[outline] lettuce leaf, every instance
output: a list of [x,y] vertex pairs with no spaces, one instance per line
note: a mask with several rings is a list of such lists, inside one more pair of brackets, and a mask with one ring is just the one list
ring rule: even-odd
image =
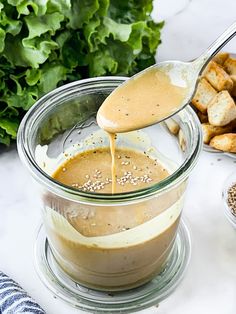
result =
[[24,114],[35,102],[41,96],[60,85],[71,81],[89,77],[108,75],[132,75],[155,62],[154,56],[157,48],[161,41],[160,34],[163,23],[154,23],[151,18],[152,0],[65,0],[2,0],[0,4],[0,143],[7,145],[16,138],[17,131],[20,121]]

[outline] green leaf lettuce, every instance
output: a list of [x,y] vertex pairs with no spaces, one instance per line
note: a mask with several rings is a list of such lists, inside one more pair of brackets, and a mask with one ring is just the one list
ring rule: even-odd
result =
[[121,75],[130,76],[155,62],[154,56],[160,41],[160,33],[163,23],[154,23],[150,16],[152,9],[152,0],[65,0],[3,0],[0,4],[0,143],[7,145],[16,138],[17,131],[20,121],[24,114],[35,102],[41,96],[60,85],[78,79],[89,77],[108,75]]

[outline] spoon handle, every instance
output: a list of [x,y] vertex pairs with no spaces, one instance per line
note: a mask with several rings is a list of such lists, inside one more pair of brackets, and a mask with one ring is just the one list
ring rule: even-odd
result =
[[223,32],[207,49],[203,54],[194,61],[198,69],[200,75],[208,63],[218,52],[223,47],[236,35],[236,22],[235,22]]

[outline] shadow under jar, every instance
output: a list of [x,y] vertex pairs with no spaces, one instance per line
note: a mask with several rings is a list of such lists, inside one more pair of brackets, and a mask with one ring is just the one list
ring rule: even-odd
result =
[[96,123],[96,113],[103,101],[111,91],[124,81],[125,77],[104,77],[78,81],[59,88],[41,98],[29,111],[24,118],[20,126],[18,136],[18,149],[21,160],[27,167],[38,184],[43,222],[51,249],[58,264],[73,280],[88,287],[100,290],[115,291],[130,289],[141,285],[147,282],[162,271],[172,250],[182,211],[187,180],[190,172],[195,164],[202,146],[201,130],[198,119],[192,109],[188,107],[172,117],[179,125],[182,135],[181,145],[176,137],[168,131],[164,123],[151,126],[142,130],[119,135],[116,142],[117,148],[125,148],[148,152],[151,158],[156,158],[168,171],[169,175],[160,182],[149,185],[146,189],[117,194],[110,194],[86,192],[64,185],[53,178],[53,174],[63,162],[81,152],[98,147],[109,147],[109,141],[106,133],[99,129]]

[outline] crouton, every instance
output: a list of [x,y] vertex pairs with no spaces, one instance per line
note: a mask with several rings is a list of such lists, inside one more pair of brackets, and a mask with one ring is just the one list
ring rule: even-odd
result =
[[230,58],[227,58],[223,65],[226,72],[231,75],[236,75],[236,59],[234,58],[228,57]]
[[208,103],[212,100],[217,93],[217,91],[208,83],[206,79],[203,78],[199,81],[196,92],[192,100],[193,105],[200,111],[203,113],[206,113],[207,111],[207,107]]
[[234,126],[232,123],[222,127],[220,126],[214,126],[208,123],[204,123],[202,124],[203,138],[203,142],[206,144],[208,144],[213,137],[217,135],[220,135],[226,133],[232,132],[234,128]]
[[226,134],[215,136],[210,142],[210,146],[212,146],[212,147],[222,151],[236,153],[236,134],[234,133],[226,133]]
[[229,56],[229,53],[225,52],[222,52],[218,53],[218,54],[214,56],[212,60],[218,64],[222,66],[226,60]]
[[211,61],[207,67],[207,69],[204,73],[204,75],[205,77],[214,88],[219,91],[226,90],[230,91],[233,87],[233,83],[230,77],[222,67],[213,61]]
[[208,106],[208,117],[209,123],[215,126],[224,126],[236,119],[236,107],[235,103],[233,99],[230,95],[228,91],[224,91],[220,92],[216,95]]
[[186,149],[186,140],[183,132],[182,129],[180,129],[178,135],[178,139],[180,147],[182,150],[183,151],[187,150]]
[[179,125],[174,119],[170,118],[164,121],[167,127],[172,134],[177,135],[179,131],[180,127]]
[[207,123],[208,121],[208,115],[206,114],[201,113],[203,112],[198,111],[197,114],[201,123]]
[[230,76],[233,82],[233,88],[231,92],[231,95],[235,97],[236,97],[236,75],[232,75]]

